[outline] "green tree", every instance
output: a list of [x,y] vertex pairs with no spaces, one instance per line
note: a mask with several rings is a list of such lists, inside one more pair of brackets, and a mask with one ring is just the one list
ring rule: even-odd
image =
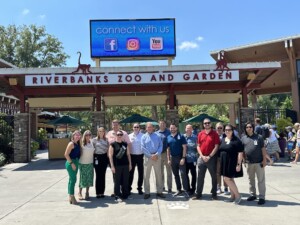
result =
[[20,26],[10,25],[6,27],[0,25],[0,58],[1,58],[17,66],[22,68],[35,67],[50,67],[52,66],[57,67],[62,66],[66,64],[66,60],[70,56],[63,52],[63,48],[62,44],[58,39],[51,35],[47,33],[44,26],[39,27],[35,25],[26,25]]

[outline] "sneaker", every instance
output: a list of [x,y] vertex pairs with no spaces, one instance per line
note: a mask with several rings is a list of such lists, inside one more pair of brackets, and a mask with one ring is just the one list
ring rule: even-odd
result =
[[235,201],[234,198],[227,198],[229,199],[225,199],[224,202],[226,202],[231,203]]
[[191,199],[193,200],[198,200],[202,199],[202,194],[198,195],[198,194]]
[[211,200],[218,200],[218,199],[217,195],[212,195],[211,198]]
[[224,195],[230,195],[230,191],[229,193],[227,186],[224,190]]
[[156,196],[162,198],[166,198],[166,196],[162,193],[157,193]]
[[242,198],[241,194],[240,197],[239,197],[234,200],[234,204],[237,205],[239,205],[242,199]]
[[145,194],[144,197],[144,199],[149,199],[150,198],[150,194]]
[[120,203],[123,201],[120,197],[116,196],[115,197],[115,202]]
[[216,193],[218,194],[218,195],[222,193],[222,192],[221,188],[218,188]]
[[262,199],[260,198],[257,204],[260,205],[266,204],[265,203],[265,199]]
[[256,196],[253,196],[253,195],[249,197],[248,196],[247,201],[252,201],[256,200]]
[[188,192],[184,191],[183,193],[184,197],[188,199],[190,196]]
[[173,193],[173,197],[175,197],[181,195],[183,192],[180,190],[178,191],[174,194]]

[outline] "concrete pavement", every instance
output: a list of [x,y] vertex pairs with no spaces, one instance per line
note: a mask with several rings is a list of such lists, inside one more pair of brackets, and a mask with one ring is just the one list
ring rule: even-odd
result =
[[[248,224],[281,224],[295,225],[300,223],[300,165],[291,165],[286,162],[278,163],[271,167],[266,168],[267,189],[266,204],[258,207],[257,202],[247,202],[248,192],[248,182],[246,172],[244,177],[236,179],[239,190],[244,198],[240,206],[222,201],[228,196],[219,195],[219,201],[210,200],[211,180],[208,171],[206,177],[203,200],[187,200],[182,197],[175,198],[168,194],[166,199],[156,198],[155,194],[154,182],[151,185],[152,198],[145,200],[135,191],[137,187],[133,186],[133,199],[120,203],[115,203],[112,197],[108,197],[113,189],[112,176],[110,170],[107,171],[107,183],[106,192],[108,196],[103,199],[96,199],[93,187],[90,192],[91,197],[89,201],[80,201],[79,205],[70,205],[67,200],[67,187],[68,177],[64,166],[65,160],[49,161],[47,151],[39,151],[36,159],[27,164],[10,164],[0,168],[0,225],[38,225],[49,224],[53,225],[102,224],[127,224],[131,225],[140,224],[146,225],[153,224],[173,225],[178,224],[207,224],[211,225],[218,224]],[[173,182],[173,191],[175,191],[175,182]],[[152,182],[154,179],[154,173],[152,173]]]

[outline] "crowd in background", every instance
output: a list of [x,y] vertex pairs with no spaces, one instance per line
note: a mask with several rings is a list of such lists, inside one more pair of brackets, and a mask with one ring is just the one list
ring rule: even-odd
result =
[[[150,183],[150,174],[154,170],[155,180],[156,196],[160,198],[166,198],[166,192],[174,197],[181,196],[198,200],[203,198],[203,191],[205,174],[208,170],[211,177],[211,200],[218,200],[219,194],[231,195],[224,201],[231,202],[237,205],[241,203],[242,197],[235,182],[235,178],[244,176],[243,164],[246,170],[249,180],[249,195],[246,201],[255,201],[258,197],[258,205],[265,204],[266,187],[265,182],[265,165],[271,165],[285,155],[286,149],[289,159],[293,158],[292,149],[296,149],[295,159],[291,163],[296,164],[299,156],[300,136],[300,124],[296,123],[293,127],[286,127],[286,135],[276,133],[276,127],[266,124],[261,126],[259,117],[255,119],[255,125],[249,122],[245,124],[241,136],[231,124],[224,125],[219,122],[214,128],[210,119],[206,118],[202,123],[203,129],[197,133],[191,124],[186,125],[184,134],[179,133],[177,125],[171,124],[168,129],[164,120],[159,121],[159,130],[155,129],[151,122],[146,123],[145,132],[141,132],[141,128],[138,123],[134,123],[130,134],[122,130],[118,120],[112,120],[112,130],[107,132],[103,127],[98,128],[96,137],[92,138],[92,134],[89,130],[85,131],[82,138],[79,131],[74,131],[65,152],[66,168],[69,175],[68,191],[70,204],[78,204],[75,195],[75,187],[77,179],[77,173],[79,169],[79,183],[78,200],[85,200],[90,198],[89,189],[95,185],[96,198],[105,198],[107,166],[111,168],[114,184],[114,190],[111,195],[117,203],[132,198],[135,170],[138,175],[136,185],[138,194],[143,195],[145,200],[151,198]],[[174,176],[176,190],[173,192],[172,176]],[[255,179],[257,179],[258,192],[256,190]]]

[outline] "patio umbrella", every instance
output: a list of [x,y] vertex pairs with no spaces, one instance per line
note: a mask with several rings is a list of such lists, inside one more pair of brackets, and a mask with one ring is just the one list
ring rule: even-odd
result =
[[[159,125],[159,123],[155,121],[150,123],[152,123],[152,125],[157,126],[155,125]],[[141,125],[146,125],[147,122],[143,122],[141,123],[139,124]]]
[[66,115],[63,116],[49,122],[48,123],[48,124],[57,125],[66,125],[66,132],[67,134],[68,125],[77,126],[85,124],[84,122],[73,117]]
[[218,119],[208,115],[208,114],[203,113],[203,114],[198,115],[188,119],[182,122],[203,122],[203,120],[207,118],[210,119],[211,122],[222,122],[222,121]]
[[147,117],[142,116],[139,114],[135,114],[131,115],[131,116],[124,119],[119,122],[122,123],[131,123],[140,122],[138,123],[145,122],[155,122],[155,121]]

